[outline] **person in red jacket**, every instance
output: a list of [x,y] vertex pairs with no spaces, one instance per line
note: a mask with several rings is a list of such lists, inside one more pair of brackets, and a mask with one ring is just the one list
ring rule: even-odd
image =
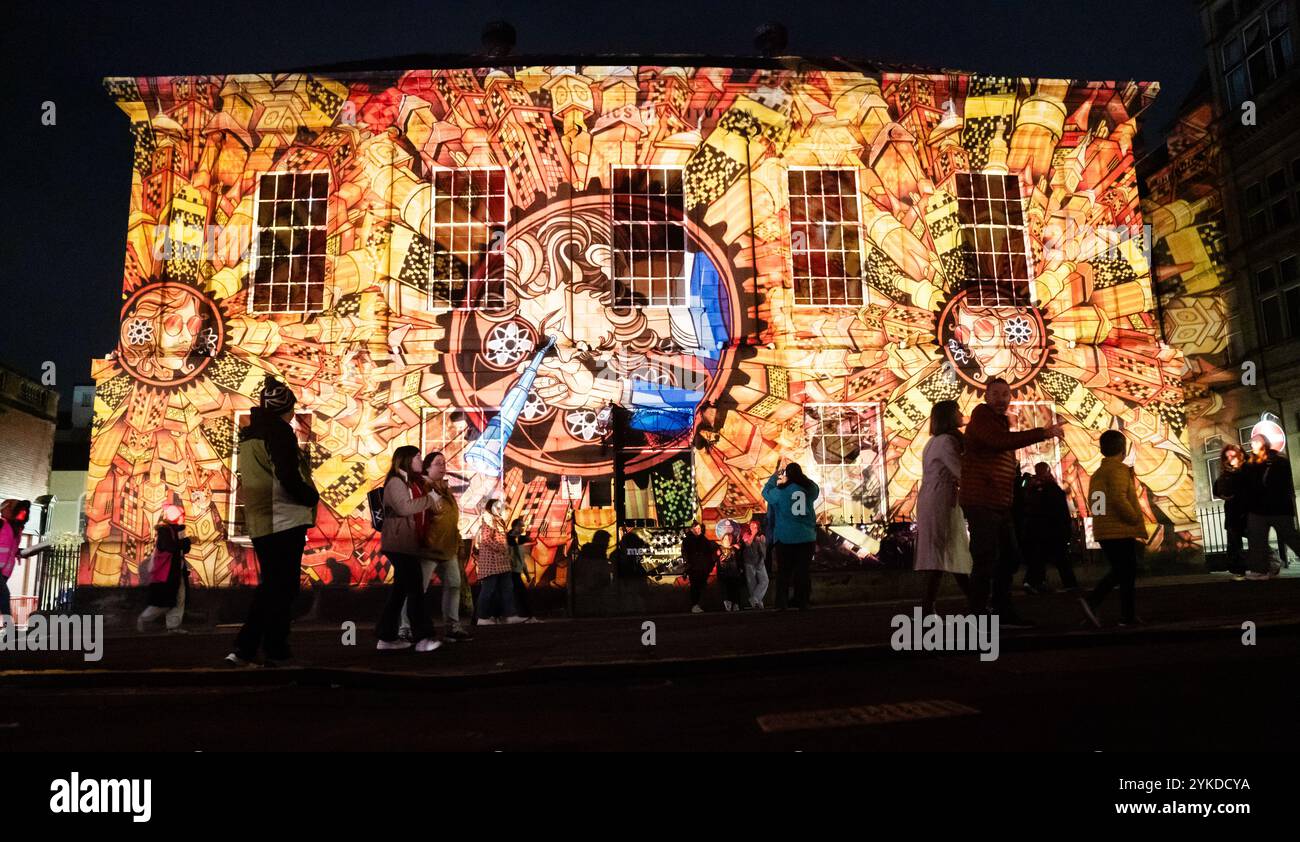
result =
[[1020,475],[1015,451],[1063,434],[1063,425],[1056,424],[1025,431],[1012,432],[1006,415],[1012,393],[1006,381],[995,377],[986,386],[985,403],[975,407],[966,429],[962,462],[962,476],[971,480],[960,485],[959,502],[965,516],[970,536],[970,550],[973,564],[968,595],[971,610],[978,613],[990,610],[999,615],[1001,626],[1025,628],[1030,625],[1015,612],[1010,599],[1011,581],[1019,561],[1012,511],[1014,487]]

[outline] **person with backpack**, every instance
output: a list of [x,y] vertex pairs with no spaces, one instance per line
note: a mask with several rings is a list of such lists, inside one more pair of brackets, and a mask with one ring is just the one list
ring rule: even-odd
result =
[[239,485],[243,495],[246,526],[260,567],[259,582],[246,620],[236,639],[234,650],[224,658],[227,665],[239,667],[251,664],[262,650],[268,666],[293,660],[288,644],[293,602],[301,587],[301,565],[308,528],[314,524],[319,495],[313,483],[308,455],[301,449],[292,425],[296,397],[286,385],[268,375],[264,381],[258,407],[251,409],[249,425],[241,431],[238,452]]
[[183,633],[182,624],[188,588],[189,569],[185,557],[191,547],[191,541],[185,534],[182,509],[174,504],[164,508],[155,532],[155,546],[147,574],[148,604],[137,620],[137,632],[145,632],[147,624],[160,618],[165,618],[165,629],[171,633]]
[[[783,470],[779,458],[776,469],[763,488],[762,493],[774,522],[777,581],[776,608],[784,611],[788,605],[804,611],[808,608],[811,594],[811,563],[816,544],[817,531],[815,503],[820,493],[818,485],[805,475],[798,463],[789,463]],[[793,602],[788,602],[788,593],[792,580],[794,587]]]

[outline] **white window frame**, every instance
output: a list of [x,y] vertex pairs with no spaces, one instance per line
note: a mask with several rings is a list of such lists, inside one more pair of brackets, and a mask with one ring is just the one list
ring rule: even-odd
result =
[[[428,229],[423,232],[430,242],[428,283],[429,287],[426,291],[426,307],[431,312],[463,311],[468,312],[501,312],[473,306],[463,306],[455,307],[434,301],[434,284],[438,281],[433,276],[433,256],[434,231],[436,225],[450,225],[453,229],[458,226],[470,228],[480,223],[471,222],[459,223],[455,222],[441,223],[436,222],[436,204],[438,197],[435,179],[438,172],[458,173],[463,172],[501,172],[503,181],[503,208],[501,254],[505,253],[509,242],[510,216],[513,207],[508,169],[501,165],[482,165],[459,167],[433,166],[429,176],[430,199],[428,217]],[[502,265],[502,301],[504,310],[509,289],[508,279],[503,256]],[[449,279],[443,279],[443,283],[449,283]],[[491,221],[487,228],[493,227]]]
[[[261,257],[259,245],[260,235],[264,229],[259,223],[262,178],[268,175],[326,175],[326,195],[321,200],[325,205],[325,221],[320,225],[307,225],[308,230],[319,228],[324,231],[328,244],[329,216],[329,199],[333,191],[333,187],[330,170],[318,170],[292,171],[272,170],[256,173],[257,182],[254,194],[251,246],[251,261],[246,303],[247,313],[258,315],[297,315],[324,312],[329,286],[328,253],[322,255],[324,276],[320,280],[322,291],[320,308],[311,309],[309,299],[305,309],[293,309],[289,310],[271,309],[256,309],[254,289],[258,284],[256,277]],[[269,230],[274,230],[280,226],[272,225]]]
[[[659,280],[677,284],[681,292],[681,303],[657,302],[647,295],[648,303],[639,308],[663,310],[692,306],[690,280],[686,273],[689,262],[686,257],[690,252],[686,211],[688,204],[686,169],[684,165],[653,164],[611,164],[609,174],[610,193],[609,204],[610,244],[610,266],[609,271],[612,299],[617,307],[617,286],[620,282],[627,285],[635,295],[637,281],[653,282]],[[662,224],[678,227],[681,231],[682,250],[681,254],[682,276],[676,279],[655,277],[639,278],[618,276],[619,254],[614,241],[614,231],[620,223],[615,221],[615,203],[617,195],[614,191],[615,175],[619,170],[631,172],[678,171],[682,185],[682,218],[678,221],[664,219]],[[671,254],[673,249],[665,249],[663,254]]]
[[[809,410],[823,410],[827,408],[850,409],[857,411],[873,410],[875,419],[875,433],[880,450],[876,459],[875,472],[880,494],[877,516],[887,513],[889,504],[886,471],[887,448],[884,436],[883,423],[885,405],[882,401],[850,402],[828,401],[806,403],[803,412],[803,421],[806,430],[809,422]],[[811,440],[809,444],[809,460],[817,466],[818,476],[825,480],[828,470],[843,470],[856,467],[865,476],[870,467],[862,464],[861,454],[856,463],[825,464],[817,461]],[[860,517],[847,519],[842,523],[835,519],[831,525],[841,525],[863,523],[869,521],[862,510],[858,509],[851,513]],[[830,501],[824,488],[818,498],[817,509],[819,514],[826,512]],[[859,503],[851,501],[839,506],[841,513],[850,506],[859,507]]]
[[[865,233],[863,222],[863,208],[861,184],[861,167],[851,166],[809,165],[788,165],[780,188],[784,193],[788,231],[791,241],[787,263],[787,268],[791,284],[791,306],[796,309],[817,309],[832,308],[858,310],[868,301],[868,287],[865,276],[866,256],[864,247]],[[861,299],[859,303],[818,304],[798,301],[795,289],[795,281],[793,235],[793,225],[789,179],[789,173],[795,171],[849,171],[853,173],[857,203],[857,245],[859,260],[859,273],[858,280]]]

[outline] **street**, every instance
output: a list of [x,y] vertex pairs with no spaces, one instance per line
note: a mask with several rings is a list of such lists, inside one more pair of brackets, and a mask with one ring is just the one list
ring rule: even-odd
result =
[[[1214,582],[1143,587],[1138,598],[1149,625],[1137,630],[1081,631],[1065,595],[1025,602],[1024,612],[1041,622],[1036,631],[1003,633],[1000,658],[982,663],[975,654],[898,653],[888,648],[888,617],[911,607],[880,605],[817,609],[804,613],[656,617],[657,646],[641,646],[638,619],[562,622],[476,630],[476,640],[426,655],[378,655],[369,644],[339,647],[337,631],[294,632],[305,666],[297,669],[208,670],[229,638],[224,633],[108,639],[103,664],[66,674],[32,669],[41,653],[22,653],[25,671],[5,673],[0,748],[11,750],[188,751],[337,750],[1065,750],[1077,751],[1295,750],[1292,679],[1300,644],[1299,580],[1236,584],[1220,576]],[[162,661],[146,671],[135,659],[147,644]],[[1258,623],[1256,645],[1242,645],[1242,622]]]

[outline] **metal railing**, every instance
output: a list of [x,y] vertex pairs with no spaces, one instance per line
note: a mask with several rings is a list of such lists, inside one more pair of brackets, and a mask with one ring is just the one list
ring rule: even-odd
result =
[[[1197,514],[1202,531],[1203,552],[1208,555],[1226,553],[1228,549],[1226,519],[1223,503],[1218,501],[1198,507]],[[1275,551],[1281,552],[1274,533],[1270,531],[1269,547]]]
[[66,614],[72,610],[77,581],[77,575],[81,554],[81,545],[53,545],[37,555],[35,591],[37,611]]

